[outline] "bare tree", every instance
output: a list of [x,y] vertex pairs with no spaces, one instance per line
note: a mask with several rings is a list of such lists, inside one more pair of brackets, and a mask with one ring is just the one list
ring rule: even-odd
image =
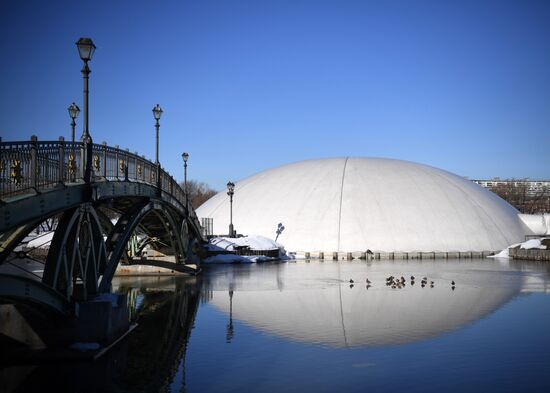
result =
[[498,195],[512,205],[517,208],[520,212],[528,214],[542,213],[546,213],[550,212],[550,191],[546,186],[540,189],[534,190],[531,189],[528,181],[522,180],[513,180],[498,181],[489,189]]
[[[207,183],[194,180],[187,180],[187,188],[191,205],[195,209],[197,208],[217,193],[218,192],[210,187]],[[183,182],[179,185],[184,188]]]

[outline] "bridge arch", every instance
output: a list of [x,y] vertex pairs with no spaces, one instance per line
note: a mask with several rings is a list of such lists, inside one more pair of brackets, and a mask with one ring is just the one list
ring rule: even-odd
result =
[[[181,270],[196,274],[200,269],[189,267],[200,262],[194,253],[204,240],[198,218],[189,204],[184,189],[158,165],[128,151],[103,145],[92,144],[91,155],[84,153],[90,146],[83,142],[68,143],[63,140],[42,142],[34,138],[29,142],[0,142],[0,251],[0,286],[2,277],[1,267],[16,248],[35,228],[46,220],[57,217],[58,221],[50,246],[41,278],[22,274],[21,280],[40,284],[55,290],[68,302],[88,299],[98,294],[110,291],[112,278],[121,258],[127,258],[126,247],[130,238],[139,230],[150,237],[158,237],[174,255],[176,264],[164,262]],[[84,177],[84,160],[93,159],[91,177]],[[109,209],[117,213],[117,222],[112,222],[113,217],[105,214]],[[151,264],[141,260],[133,260],[134,264]],[[159,262],[155,266],[169,267]]]
[[85,203],[76,208],[67,210],[62,216],[53,237],[45,264],[42,282],[63,294],[69,299],[73,297],[77,280],[82,287],[82,301],[97,294],[99,277],[107,262],[107,254],[101,224],[97,214],[91,203]]
[[189,233],[180,229],[188,227],[186,216],[179,216],[167,205],[158,201],[146,201],[135,205],[121,216],[108,236],[106,241],[108,253],[107,265],[103,274],[102,281],[100,285],[100,292],[108,292],[110,283],[132,233],[140,226],[145,218],[152,217],[157,220],[162,226],[164,232],[168,235],[176,263],[183,264],[189,259],[191,250]]

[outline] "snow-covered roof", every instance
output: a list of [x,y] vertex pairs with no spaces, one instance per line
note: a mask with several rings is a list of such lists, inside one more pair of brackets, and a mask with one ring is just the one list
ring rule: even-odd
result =
[[[262,235],[273,239],[279,222],[286,228],[277,240],[289,251],[349,252],[370,250],[375,251],[399,251],[408,252],[500,250],[511,244],[521,242],[529,231],[521,224],[517,210],[493,193],[466,179],[437,168],[405,161],[379,158],[345,157],[303,161],[264,171],[236,183],[233,206],[233,223],[238,233]],[[223,190],[196,210],[199,217],[213,217],[214,234],[228,233],[229,217],[229,198]]]

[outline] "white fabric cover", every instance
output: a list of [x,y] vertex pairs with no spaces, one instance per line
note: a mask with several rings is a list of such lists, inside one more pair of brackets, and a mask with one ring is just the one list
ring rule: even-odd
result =
[[550,215],[545,214],[543,215],[519,214],[520,219],[531,232],[535,235],[543,236],[544,235],[550,235]]
[[[345,157],[303,161],[264,171],[236,183],[233,207],[233,222],[238,233],[259,235],[274,238],[278,222],[286,227],[277,240],[289,251],[355,252],[368,250],[393,252],[469,251],[500,250],[511,244],[523,241],[528,230],[522,226],[517,210],[493,193],[466,179],[434,167],[398,160],[378,158]],[[229,216],[229,198],[223,190],[197,209],[198,217],[213,217],[214,234],[228,234]]]

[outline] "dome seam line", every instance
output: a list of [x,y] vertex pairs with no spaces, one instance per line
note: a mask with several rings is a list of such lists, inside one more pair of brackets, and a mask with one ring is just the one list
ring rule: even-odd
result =
[[338,223],[338,237],[337,250],[339,253],[340,249],[340,243],[341,217],[342,213],[343,195],[344,181],[346,172],[346,168],[349,157],[346,157],[344,164],[342,175],[341,187],[340,192],[340,202],[339,206]]

